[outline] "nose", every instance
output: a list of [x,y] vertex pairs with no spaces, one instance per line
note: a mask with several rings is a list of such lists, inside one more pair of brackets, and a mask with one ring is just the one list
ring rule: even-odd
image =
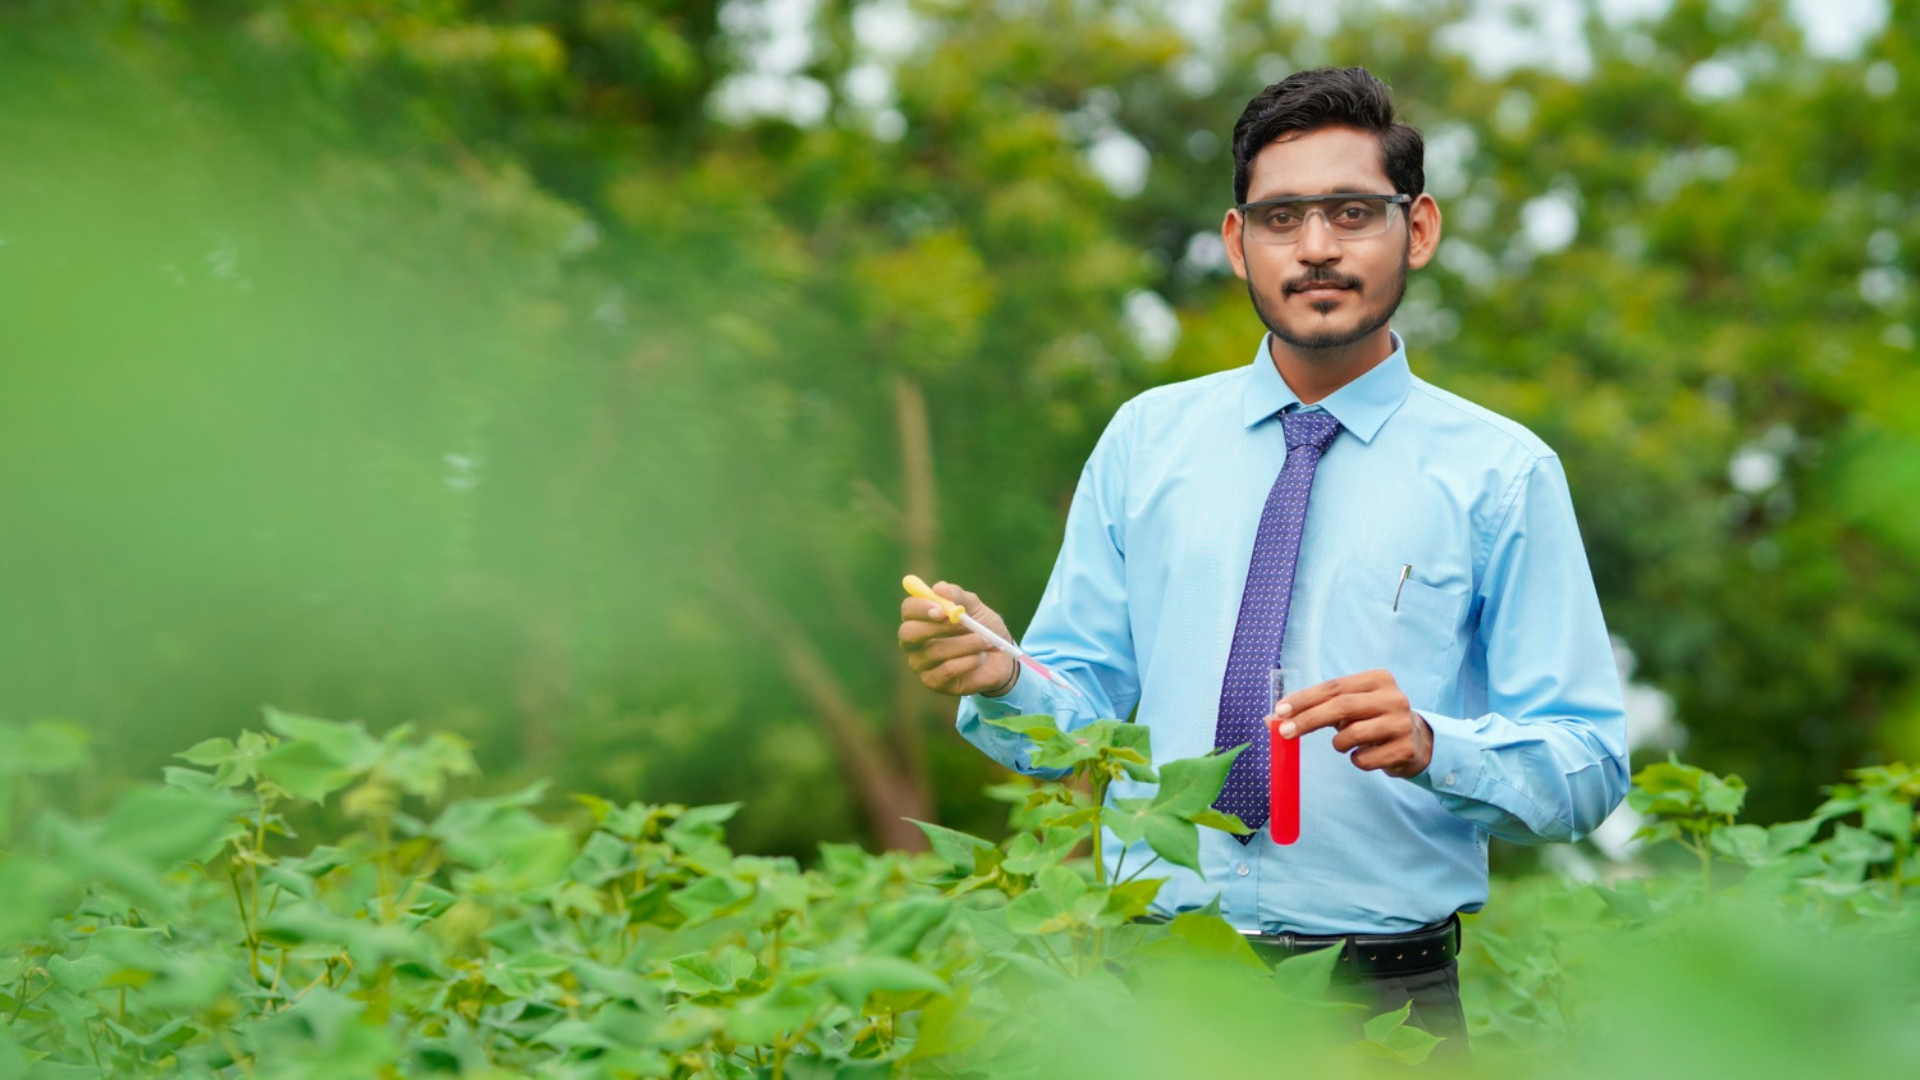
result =
[[1341,247],[1324,212],[1317,208],[1308,213],[1295,247],[1296,258],[1301,262],[1313,265],[1323,265],[1337,262],[1342,254]]

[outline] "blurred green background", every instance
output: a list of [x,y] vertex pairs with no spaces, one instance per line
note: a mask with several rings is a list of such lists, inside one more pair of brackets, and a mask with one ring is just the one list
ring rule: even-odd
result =
[[1117,404],[1148,386],[1247,363],[1261,332],[1216,237],[1231,191],[1226,135],[1248,96],[1300,67],[1361,62],[1385,78],[1429,141],[1427,179],[1445,214],[1446,242],[1395,318],[1418,374],[1530,425],[1564,457],[1610,627],[1632,658],[1637,737],[1750,782],[1749,820],[1804,814],[1846,767],[1920,754],[1920,405],[1911,263],[1920,247],[1920,1],[1347,4],[905,0],[7,0],[0,26],[0,720],[68,717],[95,733],[98,767],[64,797],[90,807],[199,739],[258,724],[259,706],[464,733],[496,786],[541,776],[616,800],[746,801],[733,834],[741,849],[809,854],[818,839],[914,844],[901,813],[992,833],[1001,815],[977,793],[996,768],[951,733],[951,702],[919,689],[892,644],[903,571],[965,583],[1023,627],[1043,586],[1084,456]]

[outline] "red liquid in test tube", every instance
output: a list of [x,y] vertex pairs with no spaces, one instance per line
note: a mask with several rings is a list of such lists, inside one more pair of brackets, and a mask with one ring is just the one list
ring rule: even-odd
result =
[[[1275,843],[1288,846],[1298,840],[1300,829],[1300,748],[1299,739],[1280,736],[1278,723],[1269,725],[1270,741],[1270,806],[1269,811],[1270,835]],[[1276,669],[1271,672],[1271,709],[1276,707],[1285,694],[1281,671]]]
[[1276,724],[1271,732],[1270,777],[1270,832],[1275,843],[1285,845],[1298,841],[1300,828],[1300,747],[1298,738],[1289,739],[1280,735]]

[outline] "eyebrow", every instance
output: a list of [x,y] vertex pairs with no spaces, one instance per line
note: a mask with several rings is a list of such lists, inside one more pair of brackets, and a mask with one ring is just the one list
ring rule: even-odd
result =
[[[1250,203],[1259,202],[1271,199],[1305,197],[1366,193],[1379,194],[1394,194],[1393,190],[1381,191],[1371,191],[1371,185],[1366,184],[1344,186],[1334,185],[1317,192],[1302,192],[1286,191],[1261,193],[1257,194],[1250,192],[1245,202]],[[1388,189],[1393,186],[1389,182]]]

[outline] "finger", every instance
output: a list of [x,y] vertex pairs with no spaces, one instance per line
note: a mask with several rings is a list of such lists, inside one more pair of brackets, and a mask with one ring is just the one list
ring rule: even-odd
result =
[[1405,725],[1398,724],[1393,716],[1377,716],[1370,719],[1352,722],[1341,728],[1332,740],[1332,749],[1344,754],[1359,749],[1381,745],[1408,734]]
[[1299,714],[1323,704],[1341,694],[1345,680],[1333,678],[1287,695],[1276,705],[1275,714],[1282,719]]
[[993,648],[977,635],[968,633],[960,636],[936,639],[928,642],[911,654],[913,659],[921,663],[923,668],[931,668],[949,660],[989,651]]
[[944,609],[922,597],[909,596],[902,601],[901,616],[903,622],[912,621],[933,621],[943,623],[949,623]]
[[898,641],[903,651],[911,652],[922,648],[929,642],[952,637],[974,635],[967,629],[942,622],[903,622],[898,632]]
[[1386,771],[1395,775],[1401,775],[1412,760],[1412,748],[1409,740],[1394,740],[1387,743],[1363,749],[1353,754],[1350,759],[1356,767],[1368,771]]
[[1336,697],[1350,694],[1371,692],[1395,684],[1390,673],[1383,670],[1372,670],[1325,681],[1285,696],[1276,707],[1276,714],[1283,718],[1303,712]]
[[938,689],[957,688],[962,681],[977,673],[986,662],[986,658],[982,653],[948,660],[923,673],[923,681]]
[[1286,737],[1298,737],[1325,727],[1343,728],[1352,723],[1381,715],[1391,702],[1390,698],[1377,693],[1354,692],[1342,694],[1304,711],[1296,711],[1280,723],[1280,733]]

